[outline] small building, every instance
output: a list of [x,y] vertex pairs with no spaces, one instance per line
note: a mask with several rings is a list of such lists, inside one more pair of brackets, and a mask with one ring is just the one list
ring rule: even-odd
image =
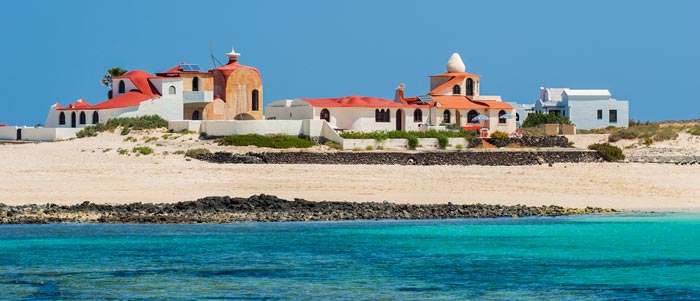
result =
[[549,113],[567,117],[576,125],[577,129],[586,129],[605,128],[610,126],[621,127],[627,127],[629,122],[629,108],[628,101],[613,99],[609,90],[603,89],[580,89],[558,88],[548,88],[540,87],[540,98],[534,103],[534,111],[540,113]]
[[515,110],[510,104],[501,101],[501,96],[480,96],[480,76],[465,72],[466,68],[459,54],[455,53],[449,59],[445,73],[430,76],[430,90],[425,94],[413,97],[405,97],[403,83],[396,88],[394,100],[373,97],[353,96],[334,98],[299,98],[272,102],[266,108],[266,118],[280,120],[305,119],[322,119],[336,129],[368,132],[386,130],[417,130],[434,126],[455,125],[476,129],[484,129],[488,132],[500,131],[508,133],[514,132],[516,127]]
[[262,120],[262,108],[263,97],[261,73],[255,68],[242,65],[237,61],[240,55],[233,50],[227,54],[228,64],[203,72],[198,65],[182,63],[166,71],[153,74],[140,70],[135,70],[113,78],[112,98],[96,104],[90,104],[82,98],[64,107],[56,102],[50,109],[45,123],[46,127],[64,127],[77,128],[106,121],[112,118],[157,115],[167,120]]

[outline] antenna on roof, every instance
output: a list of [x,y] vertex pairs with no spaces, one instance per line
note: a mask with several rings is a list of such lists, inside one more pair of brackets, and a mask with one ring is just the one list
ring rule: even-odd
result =
[[[213,52],[213,43],[210,39],[210,59],[212,67],[211,68],[213,69],[223,65],[214,55]],[[218,66],[217,64],[218,62]]]

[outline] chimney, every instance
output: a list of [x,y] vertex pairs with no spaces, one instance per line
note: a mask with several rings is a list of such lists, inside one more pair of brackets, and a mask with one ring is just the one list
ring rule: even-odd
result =
[[404,100],[404,90],[405,86],[402,82],[400,85],[396,87],[395,91],[395,95],[394,102],[401,103],[406,103]]

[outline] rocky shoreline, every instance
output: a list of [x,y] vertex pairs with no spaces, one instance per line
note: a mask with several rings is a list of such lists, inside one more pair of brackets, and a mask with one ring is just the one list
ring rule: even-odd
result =
[[0,204],[0,224],[88,223],[126,223],[159,224],[224,223],[247,222],[333,221],[344,220],[414,219],[487,218],[541,216],[562,216],[578,214],[593,214],[616,213],[618,210],[601,208],[567,208],[556,206],[529,207],[522,205],[509,206],[476,204],[468,205],[443,204],[419,205],[371,202],[360,203],[350,202],[315,202],[298,199],[291,201],[278,198],[274,196],[261,194],[245,198],[227,197],[207,197],[194,201],[161,204],[139,203],[119,205],[97,204],[86,202],[77,205],[65,206],[55,204],[10,206]]

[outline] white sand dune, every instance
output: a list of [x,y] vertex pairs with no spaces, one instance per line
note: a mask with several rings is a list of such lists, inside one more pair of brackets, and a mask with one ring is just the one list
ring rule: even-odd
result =
[[[152,132],[138,136],[138,142],[124,142],[122,136],[104,132],[97,137],[52,143],[0,145],[0,202],[7,204],[47,203],[72,204],[87,201],[100,203],[167,202],[185,201],[215,195],[246,196],[263,193],[291,199],[354,201],[385,201],[404,203],[468,203],[544,205],[554,204],[569,207],[606,207],[622,209],[700,210],[700,165],[684,165],[628,163],[596,163],[509,167],[465,166],[378,166],[356,165],[251,165],[213,164],[194,160],[188,161],[181,155],[173,155],[174,151],[197,147],[242,152],[256,149],[247,147],[219,147],[208,141],[197,141],[197,135],[175,135],[178,139],[163,139],[164,133]],[[136,145],[149,145],[155,149],[155,154],[145,156],[121,155],[116,152],[120,148],[131,150]],[[146,144],[144,135],[159,138]]]

